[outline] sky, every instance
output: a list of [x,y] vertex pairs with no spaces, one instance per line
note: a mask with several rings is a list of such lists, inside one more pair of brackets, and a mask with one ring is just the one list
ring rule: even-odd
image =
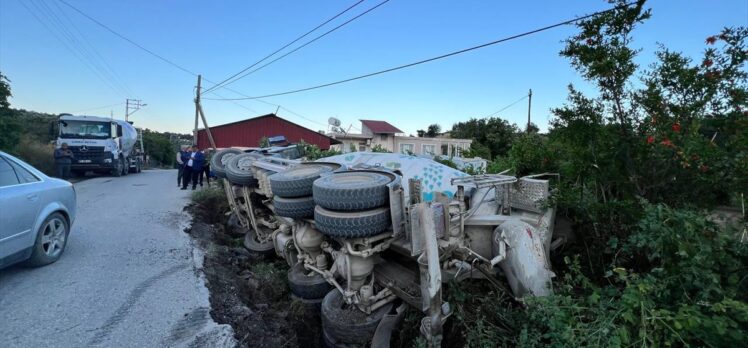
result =
[[[564,105],[570,83],[589,93],[595,92],[558,53],[563,47],[563,40],[577,32],[573,26],[565,26],[419,66],[314,91],[255,100],[221,101],[207,99],[240,96],[223,88],[204,96],[203,107],[210,126],[232,122],[277,111],[280,116],[314,130],[326,129],[330,117],[338,118],[349,132],[358,132],[361,119],[386,120],[411,135],[435,122],[447,131],[456,122],[492,114],[526,95],[532,89],[532,121],[546,131],[552,108]],[[57,0],[0,0],[0,72],[11,80],[12,107],[58,114],[64,112],[124,118],[126,98],[140,99],[148,105],[130,116],[135,125],[160,131],[191,133],[194,123],[195,106],[193,102],[196,77],[162,61],[99,26]],[[287,91],[335,81],[424,59],[542,27],[611,7],[603,0],[553,1],[392,0],[338,30],[228,87],[244,94],[254,96]],[[264,1],[130,0],[65,0],[77,8],[150,51],[212,82],[222,81],[357,2],[353,0]],[[651,64],[659,44],[697,59],[705,48],[704,39],[729,26],[748,26],[748,0],[651,0],[647,4],[653,17],[635,30],[633,46],[642,50],[636,61],[643,68]],[[296,44],[291,49],[378,4],[382,0],[366,0],[336,20]],[[527,99],[496,115],[523,126],[527,116]]]

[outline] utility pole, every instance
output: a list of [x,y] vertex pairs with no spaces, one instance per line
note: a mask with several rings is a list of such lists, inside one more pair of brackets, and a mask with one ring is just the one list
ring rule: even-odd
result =
[[198,75],[197,87],[195,101],[196,109],[195,120],[194,137],[193,135],[194,144],[197,144],[198,124],[198,115],[202,119],[203,125],[208,138],[210,144],[214,151],[217,148],[213,137],[209,127],[206,120],[201,104],[200,96],[201,94],[201,75]]
[[142,104],[142,100],[134,99],[128,99],[130,98],[126,99],[126,106],[125,121],[129,121],[129,116],[137,111],[142,107],[147,106],[147,104],[143,103]]
[[196,92],[196,96],[194,101],[195,103],[195,114],[194,123],[193,140],[193,144],[198,144],[198,121],[201,98],[201,75],[198,75],[197,85]]
[[527,122],[527,126],[526,130],[528,134],[530,133],[531,117],[531,111],[532,95],[532,91],[530,88],[528,96],[528,113],[527,118],[528,116]]

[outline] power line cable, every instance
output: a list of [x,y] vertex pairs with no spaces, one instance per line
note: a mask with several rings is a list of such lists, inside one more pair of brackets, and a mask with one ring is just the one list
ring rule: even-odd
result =
[[390,1],[388,0],[384,0],[375,6],[343,23],[319,36],[277,58],[259,67],[244,74],[235,80],[226,84],[230,84],[239,80],[274,63],[297,51],[306,46],[329,34],[346,25],[368,13]]
[[117,103],[91,108],[75,111],[71,112],[74,113],[78,113],[91,111],[103,109],[112,107],[117,106],[123,105],[126,103],[121,102],[119,103]]
[[486,116],[485,115],[486,118],[494,116],[500,113],[501,112],[506,110],[520,102],[529,97],[526,95],[513,102],[499,110],[493,113]]
[[91,65],[95,69],[114,87],[116,93],[126,96],[130,95],[129,89],[101,64],[101,61],[95,57],[91,50],[82,43],[77,36],[52,8],[43,0],[38,0],[37,2],[31,1],[30,3],[38,9],[40,13],[48,19],[52,26],[56,26],[58,30],[68,41],[72,47],[84,57]]
[[[548,30],[595,16],[607,13],[618,9],[621,7],[616,7],[607,10],[595,12],[591,14],[557,23],[533,30],[486,43],[426,59],[406,64],[383,70],[337,81],[309,87],[294,90],[251,97],[222,99],[214,98],[204,98],[208,100],[237,100],[258,99],[298,93],[332,86],[349,82],[374,76],[403,69],[446,58],[468,52],[505,42]],[[622,7],[627,7],[636,3],[632,2],[624,5]]]
[[94,54],[98,57],[105,67],[112,75],[124,88],[127,93],[128,91],[128,96],[132,96],[132,92],[122,78],[117,72],[109,63],[99,52],[93,44],[88,39],[84,32],[80,30],[73,20],[71,20],[67,13],[59,4],[57,1],[51,0],[57,10],[61,13],[63,17],[78,34],[83,40],[85,44],[89,47]]
[[80,14],[116,36],[126,41],[144,51],[168,64],[193,76],[197,76],[198,74],[192,71],[177,64],[170,60],[165,58],[146,48],[134,41],[117,32],[94,18],[90,16],[64,0],[57,0],[69,7]]
[[[198,76],[198,74],[150,50],[112,29],[96,19],[70,4],[64,0],[57,0],[77,12],[84,17],[101,27],[118,37],[124,40],[147,53],[168,64],[184,72],[193,76]],[[296,116],[317,124],[322,124],[322,123],[312,120],[288,109],[284,107],[280,107]],[[241,96],[248,97],[248,95],[225,86],[220,87]],[[274,104],[259,100],[256,101],[279,107],[281,105]],[[204,81],[214,84],[217,84],[215,82],[203,77]],[[226,100],[231,98],[222,98],[221,100]],[[254,98],[245,98],[249,100]]]
[[303,34],[292,41],[288,43],[271,53],[249,66],[229,77],[204,91],[205,94],[209,93],[215,89],[225,84],[223,83],[230,84],[236,81],[226,82],[241,74],[274,55],[286,48],[302,39],[323,26],[336,19],[347,12],[365,1],[366,0],[360,0],[353,4],[329,19]]
[[34,2],[27,2],[36,9],[32,10],[25,1],[20,1],[21,5],[48,31],[75,57],[88,69],[109,88],[116,94],[122,93],[96,69],[92,65],[92,64],[85,59],[81,53],[70,45],[62,33],[59,33],[48,24],[49,21],[42,20],[37,14],[43,12]]

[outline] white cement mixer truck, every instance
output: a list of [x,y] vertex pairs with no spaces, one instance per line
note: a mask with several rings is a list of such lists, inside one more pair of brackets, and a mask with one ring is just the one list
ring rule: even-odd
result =
[[74,159],[71,166],[71,171],[74,175],[81,176],[90,171],[101,173],[108,173],[114,176],[126,175],[130,173],[140,173],[144,162],[144,157],[142,139],[139,135],[139,131],[126,121],[93,116],[76,116],[69,114],[61,114],[58,121],[59,134],[56,143],[56,147],[60,147],[62,143],[67,143],[74,155]]

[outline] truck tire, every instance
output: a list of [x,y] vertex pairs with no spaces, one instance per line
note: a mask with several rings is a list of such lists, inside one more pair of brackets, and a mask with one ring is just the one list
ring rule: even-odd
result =
[[233,184],[255,187],[258,183],[251,170],[252,166],[251,164],[258,158],[257,154],[243,153],[234,156],[229,159],[224,168],[227,179]]
[[245,234],[243,245],[247,250],[260,256],[266,257],[270,257],[275,254],[274,244],[271,242],[263,243],[259,243],[256,239],[256,232],[250,228]]
[[237,149],[225,149],[215,153],[211,159],[211,168],[215,173],[217,177],[222,178],[226,178],[225,165],[231,157],[243,153]]
[[350,171],[348,172],[338,173],[320,178],[313,183],[313,195],[317,204],[327,209],[342,211],[358,211],[383,206],[387,204],[388,198],[388,188],[385,186],[393,180],[387,175],[369,172],[357,171]]
[[355,238],[368,237],[380,234],[389,228],[391,219],[389,208],[385,207],[381,207],[365,211],[349,212],[340,212],[328,210],[318,205],[317,205],[314,212],[314,219],[318,230],[322,233],[331,237],[346,238]]
[[323,174],[331,172],[331,168],[328,166],[308,164],[308,165],[303,164],[285,171],[274,174],[268,177],[273,195],[290,198],[298,197],[311,196],[313,183]]
[[113,161],[112,165],[113,167],[111,171],[111,175],[115,177],[119,177],[122,176],[123,168],[124,165],[121,157],[114,160]]
[[278,196],[274,196],[273,203],[274,210],[276,215],[291,218],[308,218],[314,216],[315,206],[314,198],[312,196],[293,198],[287,198]]
[[310,300],[321,299],[334,287],[319,274],[314,271],[312,276],[308,276],[309,271],[306,270],[301,263],[297,263],[288,271],[287,276],[290,290],[292,294],[302,299]]
[[321,304],[322,327],[327,339],[335,346],[344,346],[351,345],[362,346],[367,346],[372,339],[379,323],[386,314],[391,311],[393,304],[389,303],[367,315],[356,308],[345,303],[343,296],[337,289],[332,289],[324,298]]

